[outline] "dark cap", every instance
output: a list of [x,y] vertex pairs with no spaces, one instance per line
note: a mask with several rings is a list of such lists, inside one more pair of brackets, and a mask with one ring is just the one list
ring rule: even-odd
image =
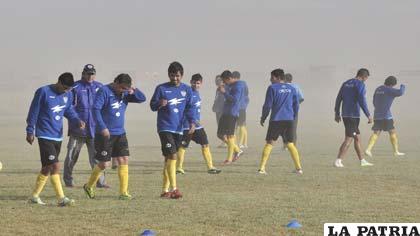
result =
[[96,70],[94,66],[91,64],[86,64],[83,69],[83,73],[92,74],[96,74]]

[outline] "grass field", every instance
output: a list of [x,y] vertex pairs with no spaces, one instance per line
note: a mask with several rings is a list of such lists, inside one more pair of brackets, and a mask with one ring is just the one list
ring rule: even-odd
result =
[[[299,146],[305,175],[299,176],[292,173],[293,165],[288,153],[281,150],[279,144],[273,151],[267,167],[268,176],[258,176],[256,172],[266,128],[250,127],[250,146],[242,158],[232,166],[222,167],[223,171],[220,175],[208,175],[198,146],[194,146],[187,151],[185,165],[186,175],[178,177],[178,184],[184,195],[182,200],[160,200],[162,160],[157,136],[153,131],[155,124],[142,128],[130,121],[129,140],[132,155],[130,165],[130,190],[135,199],[128,202],[118,201],[118,179],[116,171],[108,170],[107,175],[108,182],[113,186],[111,190],[98,190],[97,199],[87,200],[81,188],[89,174],[87,155],[84,148],[75,171],[76,188],[65,190],[65,194],[77,200],[75,207],[59,208],[55,206],[55,199],[51,184],[47,184],[42,196],[49,206],[34,206],[26,203],[40,165],[37,146],[31,147],[24,143],[24,134],[2,138],[0,156],[4,166],[0,174],[0,235],[136,235],[144,229],[152,229],[160,235],[322,235],[324,222],[418,222],[420,218],[420,204],[418,200],[420,195],[418,147],[418,138],[407,125],[401,128],[407,135],[400,135],[402,150],[408,153],[406,158],[393,158],[387,135],[381,137],[375,149],[376,156],[370,160],[376,165],[370,168],[360,168],[352,150],[348,153],[344,170],[331,167],[341,140],[342,126],[335,126],[334,130],[317,126],[303,123]],[[1,127],[4,135],[23,130],[22,124],[2,122]],[[225,150],[212,147],[213,159],[219,167],[225,156]],[[298,230],[286,230],[285,225],[292,219],[297,219],[304,226]],[[65,160],[66,140],[63,144],[60,160]],[[212,140],[216,143],[213,132],[209,131]],[[363,130],[367,130],[367,125],[363,125]]]

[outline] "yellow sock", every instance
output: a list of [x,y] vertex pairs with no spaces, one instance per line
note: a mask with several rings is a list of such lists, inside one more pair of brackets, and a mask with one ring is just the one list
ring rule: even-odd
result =
[[32,194],[33,197],[39,197],[39,195],[42,191],[49,177],[42,174],[40,172],[36,180],[35,187]]
[[96,186],[96,184],[102,173],[102,170],[96,165],[93,169],[90,177],[87,184],[87,187],[92,188]]
[[120,194],[123,195],[127,195],[128,193],[128,182],[129,178],[128,171],[128,165],[119,165],[118,168],[118,173],[120,184]]
[[170,184],[169,175],[166,167],[167,163],[167,160],[164,165],[163,174],[163,187],[162,191],[164,192],[168,192],[169,190]]
[[176,179],[176,164],[177,160],[168,159],[166,163],[166,169],[168,174],[170,185],[171,186],[173,190],[177,188]]
[[394,150],[394,153],[397,153],[398,151],[398,139],[396,133],[392,133],[394,134],[390,134],[390,140]]
[[268,160],[273,147],[271,144],[266,144],[264,147],[262,154],[262,156],[260,164],[259,170],[265,170],[265,167]]
[[287,146],[288,149],[294,162],[294,163],[296,170],[300,170],[302,169],[301,166],[300,161],[299,154],[297,149],[293,143],[288,143]]
[[227,143],[228,147],[226,148],[228,148],[227,159],[228,161],[232,161],[233,160],[233,156],[235,148],[235,144],[234,142],[235,138],[229,138]]
[[242,144],[242,145],[247,146],[248,144],[248,138],[247,140],[248,135],[246,126],[242,126],[243,137]]
[[239,146],[237,144],[235,136],[232,138],[233,149],[234,147],[234,152],[239,152],[240,150]]
[[63,198],[64,198],[64,194],[59,174],[53,174],[55,175],[51,175],[51,182],[55,191],[57,199],[60,200]]
[[368,151],[371,151],[378,138],[378,135],[374,133],[373,133],[370,138],[369,141],[367,148]]
[[183,169],[184,158],[186,150],[184,147],[180,147],[177,153],[177,169]]
[[202,154],[204,159],[205,159],[208,169],[210,169],[214,168],[212,160],[212,156],[210,150],[211,149],[207,146],[208,147],[203,147],[202,150]]

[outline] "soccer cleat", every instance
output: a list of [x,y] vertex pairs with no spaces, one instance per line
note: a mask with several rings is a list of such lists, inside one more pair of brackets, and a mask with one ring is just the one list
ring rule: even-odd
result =
[[258,174],[263,175],[267,175],[267,172],[264,170],[259,169],[257,172]]
[[95,198],[95,192],[93,188],[91,188],[87,187],[86,183],[83,187],[84,191],[89,199],[91,199]]
[[128,194],[122,194],[119,196],[119,200],[132,200],[133,199],[132,195],[131,195],[127,193]]
[[221,164],[224,165],[228,165],[232,164],[232,161],[226,160]]
[[177,199],[182,198],[182,193],[177,189],[176,189],[172,191],[171,194],[170,198],[173,199]]
[[394,152],[394,156],[396,157],[400,157],[405,156],[405,153],[398,152]]
[[341,159],[336,159],[334,163],[334,166],[338,168],[343,168],[344,166],[342,163]]
[[303,173],[303,170],[301,169],[297,170],[294,170],[293,173],[300,175],[304,174]]
[[65,197],[61,199],[58,203],[58,205],[59,207],[72,206],[75,204],[75,200],[71,199],[67,197]]
[[171,194],[173,193],[170,192],[164,192],[159,196],[162,198],[171,198]]
[[373,156],[370,150],[366,149],[368,150],[365,150],[365,154],[369,157],[372,157]]
[[211,168],[213,169],[210,169],[206,172],[209,174],[217,174],[221,173],[221,170],[216,168]]
[[364,167],[369,166],[373,166],[373,164],[368,162],[364,159],[362,159],[361,162],[361,166]]
[[186,172],[182,169],[180,168],[176,170],[176,174],[180,174],[184,175],[185,173]]
[[233,157],[232,162],[233,162],[237,161],[243,152],[244,151],[240,149],[239,152],[235,152]]
[[46,203],[42,201],[40,197],[33,197],[31,198],[30,198],[28,202],[32,204],[45,205],[46,205]]

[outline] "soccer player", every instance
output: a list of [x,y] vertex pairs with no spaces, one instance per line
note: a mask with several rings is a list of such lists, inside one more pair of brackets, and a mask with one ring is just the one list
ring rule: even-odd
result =
[[293,142],[293,124],[299,109],[299,104],[297,92],[291,85],[286,83],[283,69],[276,69],[271,72],[271,80],[272,84],[268,87],[260,121],[261,126],[264,126],[264,123],[271,111],[269,127],[268,128],[266,138],[266,144],[263,150],[260,164],[258,172],[260,174],[267,174],[265,167],[271,153],[274,142],[279,138],[277,137],[282,136],[283,141],[286,145],[294,162],[295,168],[295,173],[299,174],[303,174],[298,151]]
[[[298,98],[299,104],[299,105],[304,101],[304,97],[301,89],[299,85],[295,83],[291,82],[293,81],[293,77],[292,74],[288,73],[285,74],[285,79],[286,83],[290,84],[296,90]],[[297,135],[298,116],[298,113],[296,113],[296,117],[293,123],[293,133],[292,131],[293,138],[293,142],[295,145],[296,147]],[[286,146],[286,144],[283,145]]]
[[59,206],[68,206],[74,204],[74,200],[69,198],[64,195],[59,173],[60,167],[58,158],[60,151],[63,138],[63,116],[75,124],[78,124],[79,129],[85,129],[85,123],[81,120],[75,112],[71,104],[72,98],[71,90],[74,83],[73,75],[67,72],[60,75],[56,84],[48,85],[42,87],[36,90],[35,95],[32,101],[27,118],[26,136],[26,140],[31,146],[34,141],[34,135],[38,138],[42,167],[40,172],[37,178],[30,202],[35,204],[46,205],[39,196],[43,189],[49,177],[54,188]]
[[209,174],[218,174],[222,171],[215,168],[213,165],[212,157],[209,146],[208,138],[203,126],[199,122],[201,118],[201,98],[199,93],[203,80],[202,76],[199,74],[194,74],[192,77],[190,82],[192,90],[192,101],[194,112],[194,118],[197,122],[194,133],[189,135],[190,125],[185,115],[183,121],[183,132],[182,141],[177,154],[177,169],[176,173],[185,174],[183,167],[184,158],[186,150],[188,147],[191,140],[198,144],[202,146],[202,153],[203,157],[206,162]]
[[241,101],[245,95],[245,83],[233,77],[232,73],[228,70],[226,70],[220,75],[225,85],[224,87],[220,87],[219,90],[225,97],[225,102],[223,112],[219,122],[217,134],[219,138],[227,144],[228,154],[227,152],[227,157],[223,164],[228,165],[237,160],[243,151],[238,147],[235,141],[235,133],[236,123],[239,116],[240,104]]
[[[217,88],[216,91],[215,99],[212,107],[212,111],[215,112],[217,125],[219,125],[219,121],[223,113],[223,109],[225,101],[224,95],[220,92],[220,88],[224,86],[223,80],[221,79],[220,75],[217,75],[215,79],[215,83]],[[219,146],[218,144],[218,148],[224,148],[226,147],[226,143],[224,142],[222,142]]]
[[184,72],[183,66],[178,62],[172,62],[168,68],[168,76],[170,81],[157,86],[150,102],[151,111],[157,111],[157,129],[161,144],[161,150],[165,159],[163,171],[163,185],[161,197],[164,198],[168,198],[177,199],[182,197],[182,193],[178,190],[176,179],[176,171],[177,153],[180,147],[183,133],[183,121],[185,115],[190,128],[188,134],[191,135],[195,132],[196,122],[194,119],[194,113],[191,87],[181,82]]
[[373,99],[374,108],[374,124],[372,128],[373,132],[372,136],[370,138],[368,146],[365,152],[366,155],[372,157],[372,149],[377,139],[382,131],[389,132],[390,140],[393,147],[394,152],[394,156],[404,156],[404,153],[399,152],[398,145],[398,141],[392,115],[390,109],[395,97],[402,96],[405,92],[405,85],[401,84],[399,89],[392,88],[397,84],[397,80],[395,76],[390,76],[385,79],[384,85],[378,87],[375,91]]
[[[97,162],[95,158],[94,135],[95,137],[95,122],[93,118],[92,109],[95,97],[97,92],[102,85],[102,83],[95,81],[96,70],[92,64],[86,64],[83,69],[81,80],[75,82],[72,90],[73,98],[72,104],[80,119],[84,121],[86,125],[86,129],[82,130],[78,127],[78,124],[69,123],[69,139],[67,147],[67,155],[64,164],[64,168],[63,179],[66,187],[74,187],[74,183],[72,174],[79,157],[80,151],[85,143],[88,151],[90,167],[93,169]],[[97,187],[102,188],[110,188],[105,182],[105,178],[103,174],[97,183]]]
[[119,191],[120,193],[119,200],[131,200],[132,198],[128,190],[128,182],[129,178],[128,169],[129,150],[128,141],[126,135],[126,131],[124,127],[126,110],[129,103],[143,103],[146,99],[145,95],[138,89],[132,86],[132,78],[127,74],[119,74],[114,80],[114,82],[100,88],[97,93],[93,107],[93,115],[96,123],[95,146],[96,153],[95,157],[99,163],[94,167],[88,182],[82,187],[89,199],[95,198],[95,187],[99,178],[112,158],[116,158],[118,165],[118,174],[120,185]]
[[[342,160],[354,138],[354,147],[361,164],[361,166],[370,166],[374,165],[365,160],[362,156],[361,138],[359,129],[360,115],[360,107],[368,119],[368,124],[372,123],[372,119],[366,102],[366,91],[364,82],[367,80],[370,74],[368,70],[364,68],[358,70],[356,78],[345,81],[342,85],[337,96],[335,104],[335,120],[338,124],[342,119],[345,127],[345,137],[344,141],[340,147],[336,161],[334,162],[334,166],[339,168],[344,167]],[[340,115],[340,107],[342,103],[342,112]]]
[[[239,115],[237,122],[237,128],[239,135],[239,148],[246,148],[248,147],[247,143],[248,139],[246,124],[246,110],[249,103],[249,94],[248,87],[245,81],[243,81],[244,85],[244,95],[242,98],[240,102],[240,106]],[[241,75],[238,71],[234,71],[233,73],[232,71],[232,75],[235,79],[240,80]]]

